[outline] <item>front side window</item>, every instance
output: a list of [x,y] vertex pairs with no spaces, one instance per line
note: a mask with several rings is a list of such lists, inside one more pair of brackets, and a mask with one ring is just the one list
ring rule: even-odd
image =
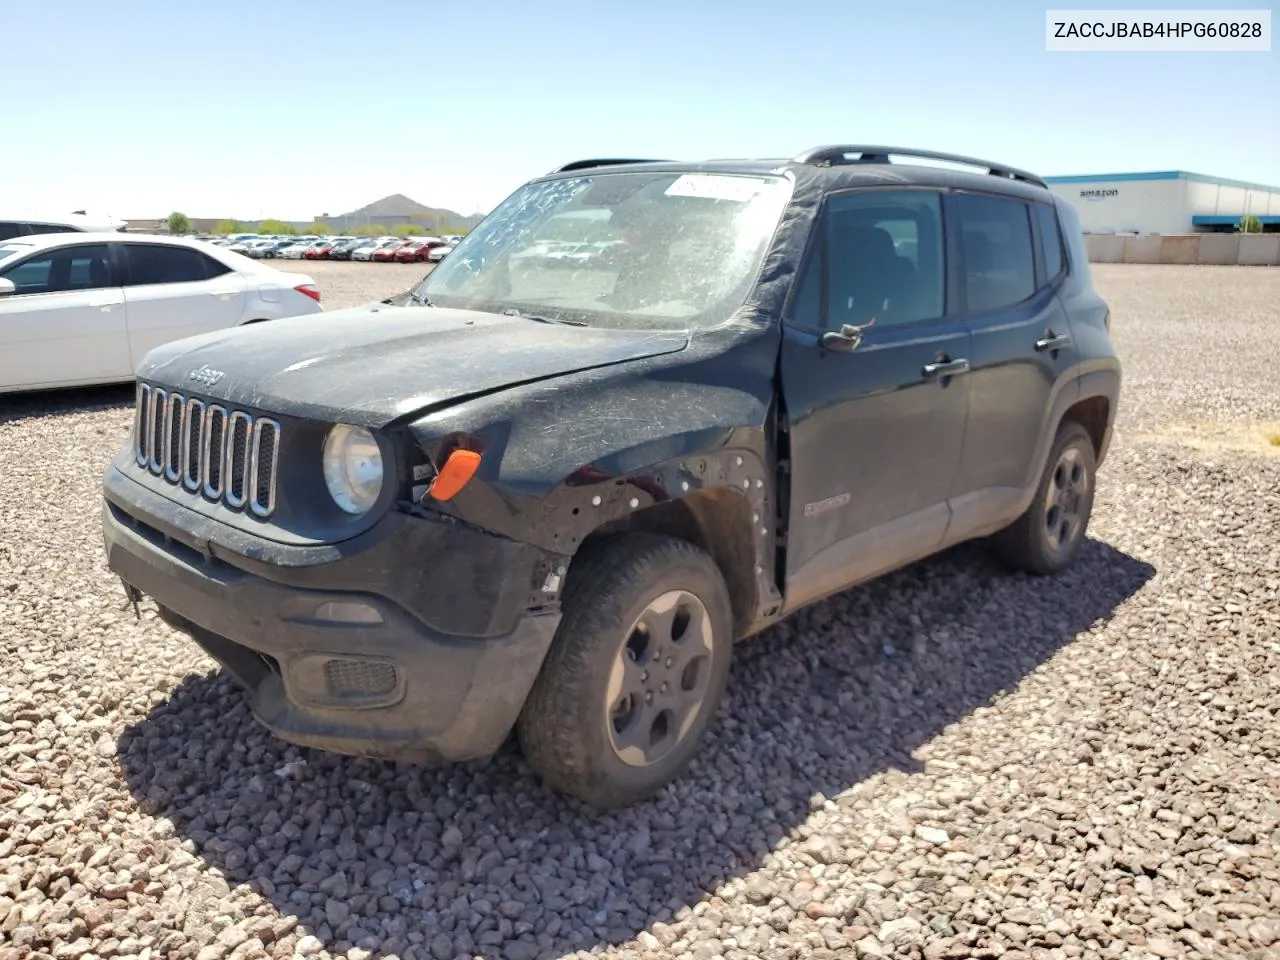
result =
[[510,311],[601,326],[672,328],[713,325],[725,321],[746,298],[791,193],[791,181],[775,175],[734,175],[638,171],[573,177],[527,184],[486,217],[421,284],[416,294],[442,306],[498,312]]
[[945,262],[940,195],[928,190],[858,190],[830,197],[797,293],[793,314],[797,325],[838,330],[842,325],[893,325],[937,318],[944,314]]
[[976,312],[986,312],[1014,305],[1031,296],[1035,289],[1034,259],[1028,205],[1020,201],[1004,197],[964,194],[957,197],[964,262],[964,281],[968,310]]
[[[0,263],[0,276],[14,283],[16,295],[29,295],[95,289],[111,286],[109,251],[105,243],[62,248],[41,253],[9,266]],[[4,259],[4,247],[0,246],[0,262]]]
[[199,251],[184,247],[141,244],[126,244],[124,248],[129,268],[129,285],[147,285],[197,282],[228,272],[229,268]]

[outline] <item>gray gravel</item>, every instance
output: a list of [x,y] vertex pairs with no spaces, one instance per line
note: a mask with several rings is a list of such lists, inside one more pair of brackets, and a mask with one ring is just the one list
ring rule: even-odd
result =
[[[656,802],[598,817],[547,792],[510,751],[484,766],[423,770],[328,756],[276,742],[253,721],[237,688],[145,605],[137,622],[103,563],[98,520],[100,471],[129,429],[128,389],[0,401],[0,879],[0,960],[91,957],[184,958],[316,957],[529,960],[579,954],[621,958],[1092,957],[1278,957],[1280,944],[1280,459],[1254,435],[1280,405],[1280,270],[1096,266],[1097,285],[1111,300],[1128,376],[1118,440],[1101,482],[1091,540],[1079,566],[1051,582],[1006,575],[970,545],[817,606],[740,648],[724,714],[695,769]],[[402,290],[421,268],[307,263],[334,307]],[[1200,423],[1194,444],[1177,428]]]

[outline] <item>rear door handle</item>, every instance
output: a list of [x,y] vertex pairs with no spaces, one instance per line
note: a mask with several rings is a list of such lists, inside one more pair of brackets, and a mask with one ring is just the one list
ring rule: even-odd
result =
[[925,378],[931,378],[955,376],[969,372],[970,368],[969,361],[965,358],[959,358],[950,361],[929,363],[924,366],[922,372]]
[[1060,334],[1054,335],[1050,330],[1050,335],[1044,338],[1038,339],[1035,344],[1035,348],[1037,352],[1042,352],[1061,349],[1071,344],[1072,338],[1070,334]]

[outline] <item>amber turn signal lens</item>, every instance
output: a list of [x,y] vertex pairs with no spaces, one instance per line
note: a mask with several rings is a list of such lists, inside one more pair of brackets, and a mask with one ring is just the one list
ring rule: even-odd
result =
[[428,495],[435,499],[445,501],[455,496],[472,478],[478,469],[481,461],[481,454],[467,450],[455,450],[447,459],[429,488]]

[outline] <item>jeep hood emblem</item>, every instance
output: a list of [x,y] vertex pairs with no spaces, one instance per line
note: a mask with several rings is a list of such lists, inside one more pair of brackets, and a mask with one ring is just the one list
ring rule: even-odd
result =
[[213,369],[206,364],[195,370],[192,370],[189,374],[189,379],[203,384],[207,386],[212,387],[223,378],[225,372]]

